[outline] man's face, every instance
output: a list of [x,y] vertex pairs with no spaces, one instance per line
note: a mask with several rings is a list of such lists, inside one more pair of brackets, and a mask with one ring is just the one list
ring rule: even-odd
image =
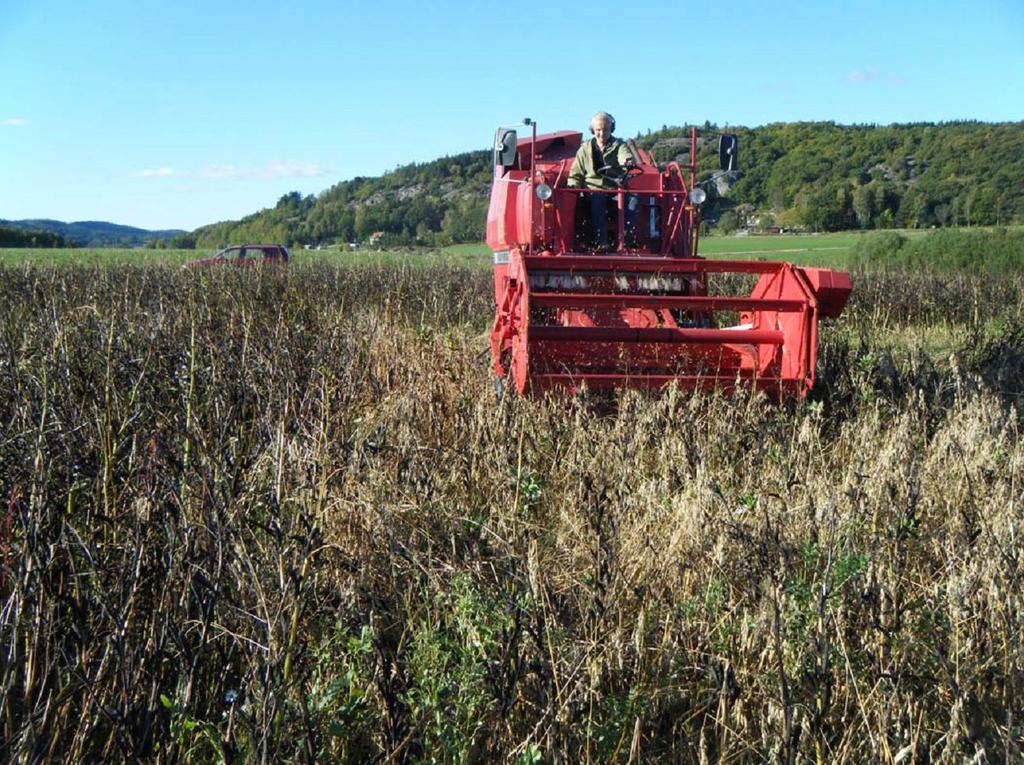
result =
[[592,121],[592,129],[599,145],[603,147],[611,134],[610,126],[607,120],[599,120]]

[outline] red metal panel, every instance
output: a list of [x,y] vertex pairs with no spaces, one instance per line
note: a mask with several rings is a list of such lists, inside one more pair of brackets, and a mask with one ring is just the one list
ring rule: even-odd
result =
[[567,253],[563,255],[537,255],[524,257],[524,263],[529,270],[546,269],[581,271],[642,271],[674,273],[736,273],[769,274],[776,273],[786,268],[793,268],[790,264],[782,262],[690,259],[651,256],[589,255]]
[[582,342],[639,343],[669,343],[720,344],[737,343],[782,345],[785,337],[783,332],[775,330],[694,329],[661,327],[649,328],[619,327],[538,326],[529,327],[527,332],[529,340],[540,340]]
[[685,390],[720,390],[726,393],[732,393],[741,387],[747,388],[752,387],[765,392],[775,399],[803,395],[806,391],[801,383],[781,380],[760,378],[750,374],[722,375],[625,375],[603,374],[570,375],[565,373],[537,375],[533,381],[537,389],[564,388],[577,391],[585,384],[588,388],[598,390],[626,387],[660,389],[674,383]]
[[518,243],[516,228],[516,194],[526,175],[519,171],[512,171],[493,182],[487,220],[486,233],[487,244],[493,250],[506,250]]
[[533,292],[531,300],[532,305],[570,309],[593,308],[636,307],[686,309],[700,311],[754,310],[767,311],[793,312],[806,310],[808,306],[805,300],[783,299],[761,299],[749,298],[629,294],[599,295],[584,293],[551,293]]
[[820,314],[825,317],[835,318],[840,315],[852,290],[852,284],[849,273],[817,268],[801,268],[797,269],[805,275],[818,301]]
[[569,270],[574,272],[593,271],[605,272],[614,271],[634,272],[697,273],[701,269],[702,261],[670,258],[637,256],[633,257],[567,254],[547,256],[528,256],[524,258],[524,264],[529,271],[544,270]]
[[582,133],[575,131],[557,131],[557,132],[535,135],[518,139],[517,147],[523,156],[531,147],[539,160],[545,162],[553,162],[561,159],[574,157],[582,141]]

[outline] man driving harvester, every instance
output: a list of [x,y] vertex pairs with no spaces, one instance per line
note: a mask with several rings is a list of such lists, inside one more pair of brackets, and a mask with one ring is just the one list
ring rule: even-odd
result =
[[[567,180],[568,187],[584,187],[594,189],[615,189],[630,168],[636,165],[637,161],[628,145],[612,135],[615,128],[615,120],[608,112],[599,111],[590,120],[590,130],[594,137],[589,141],[582,143],[576,155]],[[609,247],[607,218],[609,195],[602,193],[588,194],[592,221],[599,249],[603,250]],[[626,197],[625,230],[628,238],[632,239],[636,214],[637,199],[633,194]]]

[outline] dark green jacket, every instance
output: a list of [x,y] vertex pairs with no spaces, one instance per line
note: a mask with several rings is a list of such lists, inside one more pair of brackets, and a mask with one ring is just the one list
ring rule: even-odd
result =
[[594,159],[594,151],[596,147],[596,139],[592,138],[582,144],[577,152],[568,177],[567,185],[571,187],[585,186],[589,188],[610,188],[615,186],[612,182],[603,177],[604,174],[618,176],[623,174],[627,161],[634,158],[625,142],[611,136],[603,152],[603,165],[607,165],[610,169],[603,174],[597,172]]

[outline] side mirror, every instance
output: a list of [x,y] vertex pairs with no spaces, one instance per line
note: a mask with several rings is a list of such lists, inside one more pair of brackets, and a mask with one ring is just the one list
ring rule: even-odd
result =
[[507,166],[514,164],[517,148],[517,134],[515,130],[503,128],[500,128],[496,131],[494,145],[494,165]]
[[738,161],[738,139],[736,135],[726,134],[722,134],[719,140],[719,162],[721,171],[732,171],[737,169]]

